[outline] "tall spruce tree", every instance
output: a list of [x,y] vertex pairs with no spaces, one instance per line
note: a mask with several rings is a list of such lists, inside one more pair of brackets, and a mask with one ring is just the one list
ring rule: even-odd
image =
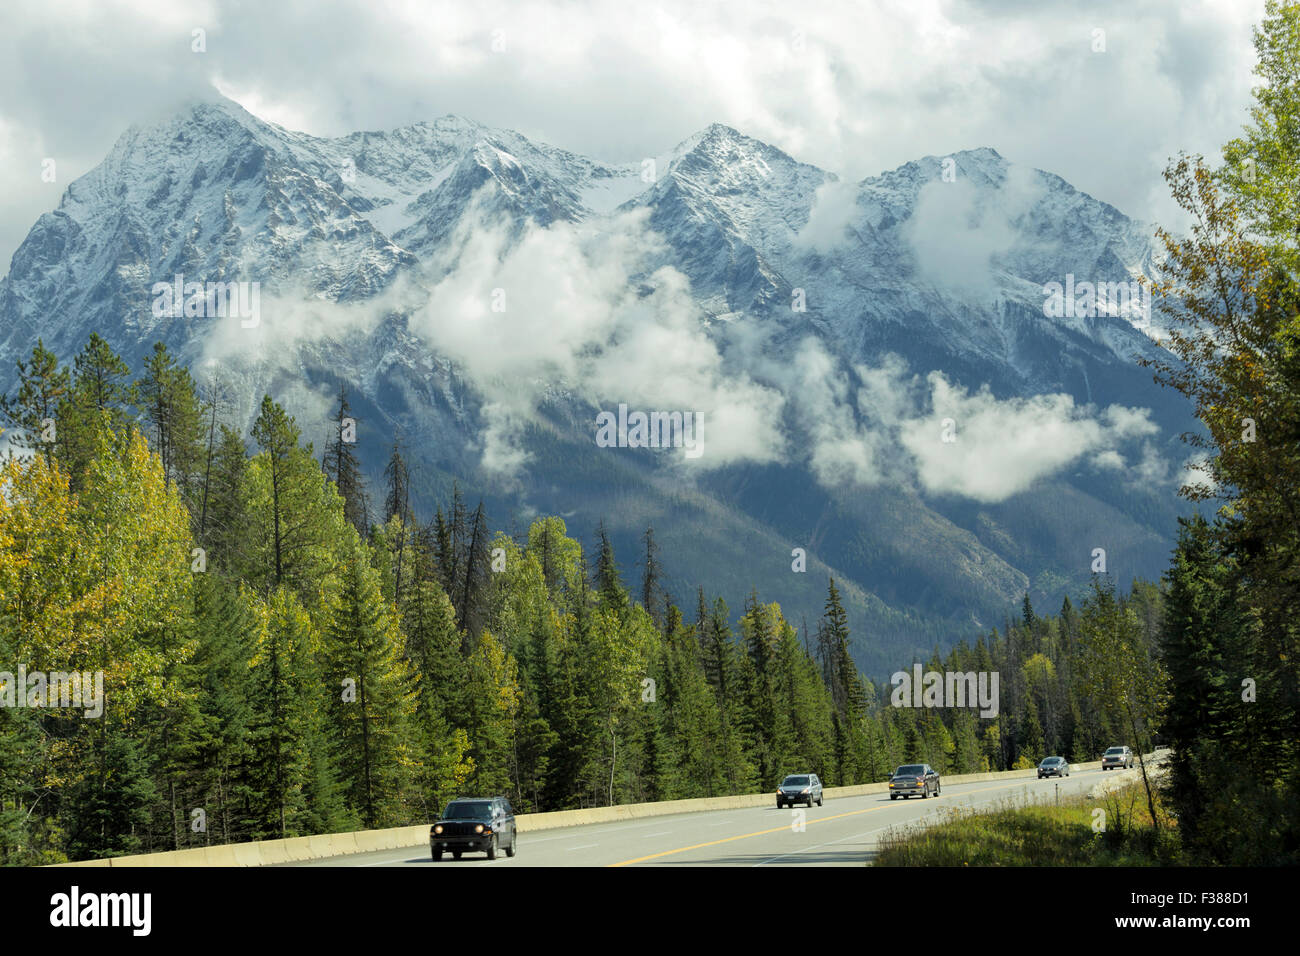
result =
[[28,362],[17,361],[18,385],[13,397],[0,396],[0,423],[16,431],[8,437],[14,447],[42,452],[49,464],[55,453],[57,438],[57,414],[70,388],[69,370],[60,366],[55,354],[44,348],[43,340],[39,338]]
[[344,516],[363,538],[368,532],[368,519],[365,487],[359,462],[353,450],[357,425],[348,402],[346,386],[340,386],[338,408],[335,415],[333,432],[326,445],[324,460],[326,474],[333,482],[344,503]]

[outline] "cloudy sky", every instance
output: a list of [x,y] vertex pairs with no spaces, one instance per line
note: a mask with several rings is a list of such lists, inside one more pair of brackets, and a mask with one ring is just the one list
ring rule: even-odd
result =
[[[613,163],[657,155],[711,122],[723,122],[842,176],[861,179],[917,157],[991,145],[1010,160],[1048,169],[1135,217],[1168,222],[1172,214],[1160,174],[1167,158],[1181,149],[1212,153],[1241,126],[1252,81],[1251,27],[1262,15],[1263,0],[1102,0],[1082,9],[1032,0],[859,0],[607,3],[555,0],[526,3],[346,0],[260,4],[215,0],[8,0],[0,18],[0,271],[39,214],[55,207],[68,182],[95,166],[129,123],[147,122],[214,87],[265,119],[320,135],[398,126],[451,113],[507,128]],[[55,159],[55,183],[41,181],[42,163]],[[197,29],[207,49],[195,53]]]

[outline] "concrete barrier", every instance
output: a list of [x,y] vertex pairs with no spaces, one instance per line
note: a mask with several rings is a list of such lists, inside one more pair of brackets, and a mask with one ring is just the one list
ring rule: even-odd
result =
[[[1142,780],[1142,767],[1136,763],[1132,768],[1118,771],[1108,775],[1091,788],[1088,795],[1089,799],[1096,799]],[[1148,777],[1156,780],[1168,770],[1167,759],[1170,752],[1166,750],[1156,754],[1144,755]]]
[[[289,863],[382,850],[427,846],[429,823],[386,829],[297,837],[246,843],[220,845],[63,864],[57,866],[149,867],[154,866],[256,866]],[[687,813],[765,807],[775,803],[772,792],[522,814],[515,818],[518,833]],[[1036,778],[1036,769],[943,776],[941,784],[951,786],[992,781]],[[824,799],[831,800],[888,792],[887,782],[824,788]],[[1070,766],[1073,772],[1100,768],[1100,761]]]

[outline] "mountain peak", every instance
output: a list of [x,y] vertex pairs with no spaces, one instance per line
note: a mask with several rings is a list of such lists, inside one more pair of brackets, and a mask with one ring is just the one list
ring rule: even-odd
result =
[[778,148],[721,123],[713,123],[680,143],[670,154],[672,166],[675,170],[689,174],[705,173],[711,177],[719,175],[730,180],[748,167],[765,179],[772,168],[779,168],[790,171],[791,175],[810,175],[820,183],[828,174],[816,167],[800,162]]
[[423,124],[439,131],[457,132],[483,129],[482,124],[458,114],[449,113],[435,119],[430,123]]
[[259,145],[276,147],[286,142],[308,138],[303,134],[293,133],[257,117],[235,101],[215,93],[211,96],[189,98],[166,114],[151,121],[133,124],[119,138],[105,161],[110,164],[114,161],[127,161],[143,152],[149,154],[168,149],[192,152],[195,139],[214,139],[220,144],[215,149],[228,150],[232,144],[256,141]]
[[767,144],[752,138],[725,124],[715,122],[688,137],[677,145],[672,152],[673,157],[680,157],[697,150],[713,150],[740,147],[774,149]]

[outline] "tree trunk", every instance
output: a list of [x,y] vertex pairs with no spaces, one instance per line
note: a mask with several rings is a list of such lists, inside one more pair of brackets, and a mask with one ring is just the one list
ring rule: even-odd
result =
[[611,715],[611,735],[613,747],[611,763],[608,806],[613,806],[613,794],[615,771],[617,752],[617,740],[615,727]]
[[1159,834],[1159,824],[1154,803],[1152,790],[1144,760],[1142,742],[1138,736],[1136,724],[1130,701],[1126,701],[1126,708],[1135,745],[1138,752],[1138,759],[1148,803],[1148,807],[1152,820],[1154,830]]

